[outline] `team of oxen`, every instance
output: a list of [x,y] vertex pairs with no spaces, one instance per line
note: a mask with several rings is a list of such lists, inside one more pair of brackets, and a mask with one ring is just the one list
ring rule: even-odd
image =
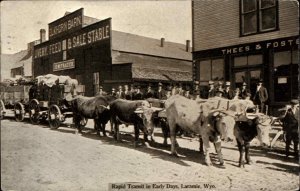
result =
[[[251,100],[229,100],[221,98],[216,98],[191,100],[179,95],[175,95],[164,101],[152,99],[132,101],[121,99],[117,99],[111,96],[104,96],[90,97],[78,96],[68,101],[73,110],[73,118],[75,125],[79,132],[81,131],[80,119],[84,118],[94,119],[95,129],[99,136],[101,131],[105,137],[106,135],[105,125],[110,121],[114,138],[119,141],[121,140],[119,129],[119,125],[124,124],[134,126],[135,137],[134,146],[138,145],[140,129],[144,134],[144,141],[148,141],[148,137],[151,137],[151,141],[154,141],[153,133],[156,126],[161,126],[164,137],[164,144],[167,144],[167,138],[170,137],[171,143],[171,154],[177,156],[176,146],[177,148],[176,134],[179,129],[199,135],[200,145],[200,150],[204,153],[206,165],[211,165],[210,154],[211,151],[210,142],[212,142],[217,153],[220,165],[224,165],[221,149],[221,144],[222,140],[231,140],[236,138],[240,154],[239,163],[240,168],[244,166],[244,153],[246,163],[251,164],[249,153],[250,140],[251,142],[256,136],[262,145],[269,145],[269,131],[271,128],[272,118],[263,114],[259,113],[248,114],[247,111],[256,108]],[[154,107],[156,102],[164,107]]]

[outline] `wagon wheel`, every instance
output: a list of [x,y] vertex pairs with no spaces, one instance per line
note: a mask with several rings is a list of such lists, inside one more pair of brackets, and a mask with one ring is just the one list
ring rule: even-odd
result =
[[80,121],[80,127],[83,128],[85,127],[88,121],[88,119],[84,117],[82,117],[82,119]]
[[34,99],[30,101],[29,106],[29,116],[32,124],[39,124],[40,120],[40,112],[39,114],[40,110],[39,101],[35,99]]
[[58,106],[56,105],[51,105],[48,111],[49,124],[52,129],[56,129],[59,128],[59,127],[61,123],[61,119],[62,115],[60,110]]
[[24,120],[25,112],[24,105],[22,103],[18,102],[17,102],[14,107],[15,118],[17,122],[23,121]]

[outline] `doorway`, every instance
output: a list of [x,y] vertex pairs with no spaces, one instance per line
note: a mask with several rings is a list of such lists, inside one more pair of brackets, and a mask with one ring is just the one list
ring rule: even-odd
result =
[[243,83],[245,82],[247,84],[247,88],[250,90],[252,97],[256,91],[256,88],[257,84],[262,77],[262,73],[260,68],[258,69],[253,69],[245,68],[247,69],[243,69],[235,70],[234,73],[234,80],[233,78],[235,88],[241,88]]

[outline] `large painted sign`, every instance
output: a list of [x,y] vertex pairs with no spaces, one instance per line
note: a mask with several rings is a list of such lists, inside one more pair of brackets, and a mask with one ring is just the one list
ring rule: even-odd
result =
[[252,51],[257,50],[255,51],[260,50],[271,49],[275,50],[279,48],[288,47],[298,46],[299,44],[299,37],[297,38],[289,38],[279,39],[261,42],[248,44],[232,47],[221,49],[223,55],[231,54],[235,54],[240,53]]
[[74,31],[79,29],[82,28],[83,22],[83,8],[80,9],[68,14],[65,16],[51,23],[50,22],[48,26],[49,28],[49,39],[52,39],[65,34],[65,33]]
[[55,40],[54,39],[51,43],[51,39],[47,44],[43,45],[39,45],[35,47],[34,55],[34,59],[42,57],[47,56],[76,48],[86,46],[106,40],[109,40],[111,37],[111,18],[104,20],[88,26],[81,29],[69,35],[66,35],[66,37],[59,41]]

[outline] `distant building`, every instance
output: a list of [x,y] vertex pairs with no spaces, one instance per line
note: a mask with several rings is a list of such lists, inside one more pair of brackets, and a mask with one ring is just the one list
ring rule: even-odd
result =
[[192,80],[192,55],[190,51],[190,43],[188,40],[186,45],[165,41],[165,39],[155,39],[112,30],[111,26],[112,18],[100,20],[83,15],[83,8],[70,13],[68,13],[63,17],[49,24],[49,40],[46,41],[46,31],[42,29],[40,32],[42,43],[34,47],[34,76],[42,75],[50,73],[58,75],[67,75],[77,79],[80,83],[85,85],[86,95],[91,96],[97,93],[99,85],[103,86],[104,90],[109,91],[113,87],[126,84],[133,84],[145,87],[150,83],[156,85],[159,81],[165,84],[174,83],[181,83],[190,84]]
[[27,50],[24,52],[26,53],[22,58],[17,60],[16,62],[12,63],[11,75],[10,76],[14,78],[14,77],[19,76],[28,77],[28,78],[32,77],[32,67],[33,59],[32,57],[33,53],[33,49],[34,45],[36,45],[40,43],[40,42],[41,41],[37,40],[27,44]]
[[269,98],[268,105],[273,108],[279,107],[293,98],[298,98],[298,90],[299,38],[299,5],[298,1],[257,0],[247,1],[243,0],[235,1],[227,1],[192,1],[193,51],[193,76],[194,80],[199,80],[201,85],[206,85],[209,80],[217,80],[222,79],[231,81],[234,87],[240,87],[245,81],[250,88],[252,95],[255,93],[258,80],[262,79],[269,93]]

